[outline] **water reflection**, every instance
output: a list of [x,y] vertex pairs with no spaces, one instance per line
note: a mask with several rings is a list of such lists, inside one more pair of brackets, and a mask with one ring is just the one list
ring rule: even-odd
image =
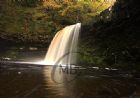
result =
[[[139,90],[139,86],[136,81],[139,81],[137,80],[125,79],[107,78],[95,77],[88,75],[81,75],[83,76],[76,77],[76,79],[75,80],[70,82],[62,80],[63,82],[60,87],[62,88],[60,90],[55,86],[56,88],[53,89],[58,89],[58,91],[62,91],[61,92],[62,94],[66,96],[67,94],[67,98],[99,98],[139,98],[140,91]],[[63,76],[62,76],[64,80],[67,77]],[[54,82],[50,82],[52,83],[55,85],[59,85],[58,84],[54,84],[55,83]],[[56,78],[58,76],[61,74],[56,74]]]
[[0,74],[0,98],[139,98],[140,96],[140,87],[139,80],[128,79],[104,78],[99,77],[87,75],[83,75],[79,76],[74,80],[70,82],[64,81],[66,77],[61,73],[54,74],[59,77],[60,82],[62,78],[63,83],[57,83],[52,80],[51,75],[52,67],[44,67],[30,66],[14,67],[14,65],[12,65],[8,67],[1,67],[4,65],[1,65]]
[[[46,90],[50,90],[52,93],[52,98],[58,97],[59,98],[67,98],[66,89],[65,84],[63,83],[60,84],[59,82],[59,84],[53,81],[51,75],[52,67],[51,67],[47,69],[45,67],[44,72],[44,79],[46,83],[47,84],[45,84],[47,88],[46,89]],[[58,80],[58,77],[60,82],[62,80],[63,82],[63,80],[62,76],[58,74],[57,77]]]
[[[96,72],[88,74],[82,73],[79,74],[65,70],[65,71],[60,68],[59,67],[58,65],[55,69],[52,76],[52,69],[55,67],[51,66],[39,66],[27,64],[21,64],[16,64],[4,65],[0,63],[0,98],[140,98],[140,79],[124,78],[116,77],[118,78],[108,77],[101,77],[97,75],[96,76]],[[19,51],[15,53],[17,53],[26,60],[31,57],[33,59],[39,59],[35,57],[43,57],[44,53],[39,51],[29,51],[25,52],[21,51]],[[86,71],[90,73],[90,69]],[[0,54],[4,54],[4,52],[1,52]],[[28,57],[27,53],[31,55]]]
[[[43,86],[43,73],[42,75],[41,71],[43,69],[35,67],[30,68],[32,67],[17,67],[19,68],[12,66],[11,67],[7,67],[1,68],[0,73],[0,98],[27,98],[29,97],[33,98],[34,96],[45,96],[45,90]],[[34,97],[36,98],[38,97]]]

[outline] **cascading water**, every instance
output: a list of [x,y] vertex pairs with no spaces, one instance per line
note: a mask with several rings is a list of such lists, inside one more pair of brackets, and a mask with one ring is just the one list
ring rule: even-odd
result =
[[51,65],[62,64],[60,65],[75,64],[76,62],[76,57],[77,47],[79,34],[81,26],[81,23],[76,23],[78,24],[68,26],[58,32],[57,32],[50,45],[44,61],[46,65]]

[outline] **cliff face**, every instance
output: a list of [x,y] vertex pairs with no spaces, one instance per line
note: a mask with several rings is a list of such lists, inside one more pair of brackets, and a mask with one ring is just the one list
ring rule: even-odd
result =
[[[124,66],[120,66],[125,68],[125,64],[128,65],[127,68],[140,68],[140,66],[138,66],[140,63],[140,22],[140,17],[139,12],[140,14],[140,8],[138,0],[117,0],[116,2],[110,11],[110,13],[108,14],[104,14],[106,12],[102,12],[100,16],[105,15],[103,19],[102,17],[99,21],[101,21],[93,25],[96,26],[97,30],[97,32],[92,32],[94,35],[94,44],[97,48],[98,47],[99,52],[105,57],[104,61],[108,64],[110,65],[117,64],[121,64]],[[110,15],[109,19],[105,17],[109,16]],[[109,9],[105,10],[108,11],[109,11]]]

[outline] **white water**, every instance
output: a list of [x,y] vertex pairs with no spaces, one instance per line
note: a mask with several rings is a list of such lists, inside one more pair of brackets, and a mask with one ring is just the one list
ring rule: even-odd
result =
[[44,63],[47,65],[55,65],[59,64],[64,65],[75,64],[76,62],[76,57],[77,47],[79,34],[81,26],[81,23],[76,23],[78,24],[68,26],[58,32],[57,32],[52,41],[48,49],[48,51],[44,60]]

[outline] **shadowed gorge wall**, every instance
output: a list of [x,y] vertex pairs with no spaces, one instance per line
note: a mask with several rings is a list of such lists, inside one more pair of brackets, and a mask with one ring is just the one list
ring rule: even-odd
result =
[[[139,63],[140,55],[140,38],[139,40],[140,33],[139,29],[140,27],[139,4],[137,0],[117,0],[113,7],[108,9],[107,9],[101,13],[98,19],[99,20],[94,23],[93,24],[92,29],[90,29],[89,33],[85,33],[82,35],[85,36],[84,34],[88,34],[86,35],[89,36],[82,41],[87,43],[86,44],[88,47],[89,48],[84,50],[88,51],[85,53],[89,53],[89,57],[87,57],[87,60],[94,64],[96,64],[95,62],[97,61],[97,63],[100,66],[104,66],[121,68],[128,69],[134,69],[139,70],[140,68],[139,66],[140,62]],[[86,30],[83,30],[83,32],[87,32]],[[85,41],[88,40],[88,42]],[[89,27],[84,27],[87,28]]]

